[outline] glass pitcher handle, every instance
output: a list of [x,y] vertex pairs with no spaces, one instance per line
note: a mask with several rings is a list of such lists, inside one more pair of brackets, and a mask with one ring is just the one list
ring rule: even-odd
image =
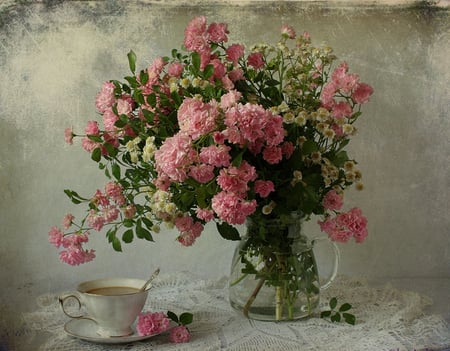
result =
[[327,241],[332,247],[334,255],[334,259],[332,271],[330,276],[320,287],[321,290],[324,290],[328,288],[333,282],[337,275],[339,263],[340,263],[340,252],[338,247],[335,242],[331,241],[329,238],[325,237],[319,237],[312,240],[313,247],[314,246],[316,242],[323,241]]

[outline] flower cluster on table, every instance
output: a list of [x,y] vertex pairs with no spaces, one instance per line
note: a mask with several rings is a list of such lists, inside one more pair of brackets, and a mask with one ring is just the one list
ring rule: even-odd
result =
[[[344,149],[357,130],[354,124],[361,114],[361,105],[367,102],[373,91],[371,86],[362,82],[357,74],[350,73],[346,62],[331,68],[336,58],[331,47],[314,47],[308,32],[298,35],[290,25],[282,25],[280,39],[275,45],[257,44],[248,49],[241,43],[228,44],[229,32],[226,23],[208,23],[203,16],[192,19],[186,28],[183,51],[173,49],[169,57],[157,57],[146,69],[136,70],[136,56],[132,50],[127,54],[132,75],[125,77],[125,81],[112,80],[104,83],[94,102],[102,121],[88,121],[84,135],[78,135],[70,127],[66,131],[66,141],[72,145],[74,137],[80,137],[82,146],[109,179],[104,188],[87,197],[67,189],[66,193],[74,204],[87,204],[86,216],[78,223],[72,214],[67,214],[63,221],[63,228],[55,226],[50,229],[49,241],[60,250],[60,259],[74,266],[95,258],[95,250],[84,248],[91,231],[108,227],[106,235],[115,250],[122,251],[122,243],[130,243],[136,238],[152,241],[162,224],[180,231],[177,239],[182,245],[191,246],[201,234],[206,223],[214,221],[220,234],[226,239],[239,240],[239,234],[233,225],[244,223],[248,216],[264,216],[276,218],[297,211],[307,218],[318,214],[320,227],[333,241],[346,242],[352,238],[361,243],[367,235],[367,221],[358,207],[342,212],[344,190],[352,184],[362,190],[361,174],[356,162]],[[264,245],[268,238],[255,238],[255,245]]]
[[[191,335],[187,326],[186,325],[192,323],[192,314],[188,313],[183,313],[179,316],[168,310],[167,314],[160,312],[142,312],[138,317],[136,327],[138,335],[143,336],[160,334],[168,330],[169,330],[169,341],[176,343],[185,343],[190,341]],[[171,327],[171,319],[179,325]]]

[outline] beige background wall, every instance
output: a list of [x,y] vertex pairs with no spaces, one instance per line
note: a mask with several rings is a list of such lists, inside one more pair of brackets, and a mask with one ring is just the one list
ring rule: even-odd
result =
[[97,250],[97,260],[84,266],[72,267],[58,262],[57,251],[46,241],[49,227],[59,223],[66,211],[81,212],[63,195],[63,189],[71,188],[87,195],[104,185],[102,173],[79,146],[66,146],[63,136],[64,128],[71,126],[82,132],[87,121],[95,118],[94,97],[104,80],[121,79],[128,73],[126,54],[131,48],[138,54],[138,67],[143,68],[156,56],[169,54],[172,47],[180,48],[185,25],[195,15],[205,15],[211,21],[229,22],[230,42],[251,43],[276,39],[281,25],[288,22],[300,32],[309,31],[315,43],[327,42],[334,47],[337,55],[376,90],[359,123],[359,134],[354,138],[351,151],[363,170],[366,188],[365,192],[348,194],[347,206],[361,206],[369,220],[370,236],[365,244],[341,245],[342,257],[341,273],[371,278],[386,277],[450,277],[450,10],[444,1],[435,6],[408,1],[384,2],[249,2],[245,5],[221,2],[36,1],[23,6],[9,0],[0,5],[0,258],[1,302],[8,303],[12,297],[72,288],[78,280],[107,275],[129,275],[144,277],[158,264],[164,272],[189,270],[210,278],[227,274],[234,244],[221,239],[212,226],[192,248],[185,248],[174,242],[175,232],[164,232],[155,237],[157,243],[136,242],[125,247],[125,253],[114,253],[101,233],[92,235],[92,247]]

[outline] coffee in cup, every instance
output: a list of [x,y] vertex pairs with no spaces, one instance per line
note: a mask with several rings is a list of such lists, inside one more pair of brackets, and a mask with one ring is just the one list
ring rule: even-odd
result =
[[[83,319],[89,319],[94,321],[98,326],[97,334],[101,336],[108,337],[127,336],[133,333],[131,326],[144,307],[148,294],[148,290],[142,291],[139,289],[145,284],[145,280],[125,278],[110,278],[106,279],[100,279],[83,282],[78,285],[76,292],[64,295],[59,298],[60,304],[64,313],[71,318]],[[63,303],[71,298],[78,301],[79,309],[83,305],[87,311],[87,315],[74,315],[68,312]]]

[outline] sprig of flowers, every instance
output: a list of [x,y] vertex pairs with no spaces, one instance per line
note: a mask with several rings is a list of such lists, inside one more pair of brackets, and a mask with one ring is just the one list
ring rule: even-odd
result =
[[[138,318],[136,327],[138,335],[143,336],[160,334],[170,329],[169,334],[169,341],[176,343],[182,343],[189,342],[191,335],[187,325],[192,323],[193,317],[192,313],[184,312],[178,317],[174,312],[168,311],[166,314],[162,312],[144,312],[139,315]],[[170,322],[171,320],[178,325],[174,327],[171,327]]]
[[[356,161],[348,156],[345,148],[356,131],[355,123],[361,114],[361,105],[368,101],[373,89],[342,63],[333,70],[332,65],[336,58],[329,47],[314,47],[308,33],[297,36],[294,29],[287,25],[282,26],[280,39],[275,45],[257,44],[247,50],[243,44],[228,44],[228,26],[224,23],[212,23],[208,25],[205,17],[196,17],[186,27],[183,51],[173,49],[170,56],[157,58],[146,68],[138,70],[134,51],[127,53],[131,74],[122,81],[112,80],[104,83],[94,102],[102,120],[88,122],[83,135],[77,135],[71,128],[65,131],[66,141],[71,144],[74,138],[81,138],[81,144],[109,180],[103,189],[86,198],[71,190],[64,190],[74,204],[87,204],[87,213],[79,224],[71,214],[66,215],[62,228],[55,226],[50,229],[50,242],[60,250],[60,260],[73,265],[88,262],[95,257],[94,250],[83,249],[92,230],[100,231],[107,227],[106,237],[116,251],[122,251],[122,243],[130,243],[136,238],[151,241],[162,225],[179,230],[178,241],[185,246],[192,245],[202,233],[206,223],[214,221],[220,234],[226,239],[239,240],[239,235],[234,225],[244,223],[248,216],[281,217],[295,211],[308,218],[313,214],[321,216],[319,226],[334,241],[345,242],[352,238],[361,243],[367,235],[367,221],[359,208],[342,211],[344,190],[353,184],[362,189],[361,174]],[[267,237],[255,238],[255,245],[265,245]]]

